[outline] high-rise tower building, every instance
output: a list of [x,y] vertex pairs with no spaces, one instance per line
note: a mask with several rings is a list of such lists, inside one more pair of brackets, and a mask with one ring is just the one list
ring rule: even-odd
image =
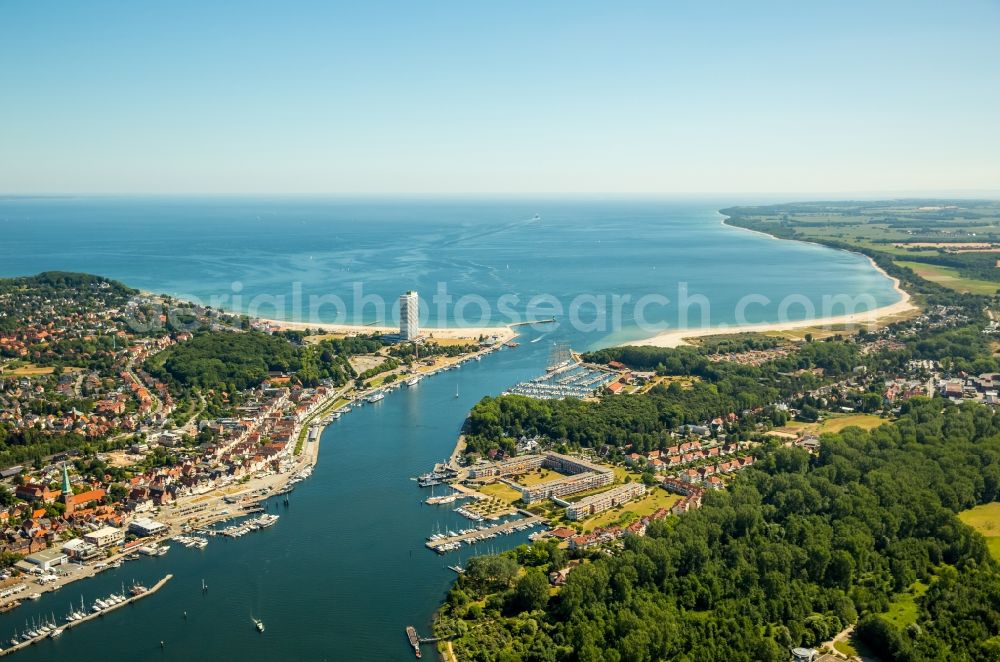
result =
[[419,299],[417,291],[410,291],[400,295],[399,302],[400,335],[401,339],[408,341],[416,339],[419,334]]

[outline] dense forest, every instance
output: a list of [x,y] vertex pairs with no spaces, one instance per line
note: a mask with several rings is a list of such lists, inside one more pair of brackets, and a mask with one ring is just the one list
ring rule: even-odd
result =
[[[860,619],[859,637],[886,660],[1000,660],[1000,573],[981,536],[958,521],[955,512],[1000,498],[1000,422],[990,409],[969,403],[960,406],[917,397],[906,404],[899,420],[866,433],[854,427],[824,438],[820,454],[812,457],[803,450],[780,448],[764,456],[755,469],[741,473],[729,491],[707,494],[702,508],[649,526],[647,537],[626,537],[624,549],[613,555],[590,553],[554,597],[549,595],[543,573],[564,566],[565,553],[542,545],[470,562],[438,615],[437,632],[455,638],[455,652],[461,660],[727,660],[787,660],[790,646],[819,644]],[[913,625],[900,630],[880,617],[895,596],[918,581],[930,584]]]
[[[352,374],[344,354],[337,353],[335,345],[299,346],[282,337],[255,332],[208,332],[199,334],[190,340],[168,348],[148,360],[145,365],[148,372],[178,389],[222,390],[231,392],[256,387],[272,372],[291,374],[300,383],[311,387],[326,377],[342,385]],[[368,348],[368,341],[359,341],[350,345]]]

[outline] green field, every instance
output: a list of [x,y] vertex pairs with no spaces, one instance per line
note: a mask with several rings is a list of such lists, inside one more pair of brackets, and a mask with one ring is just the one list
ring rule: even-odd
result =
[[819,433],[834,433],[839,432],[847,427],[855,426],[865,430],[871,430],[887,422],[886,420],[874,415],[868,414],[850,414],[841,416],[831,416],[820,422],[818,429]]
[[995,560],[1000,561],[1000,502],[992,502],[961,512],[958,516],[960,520],[977,531],[986,538],[987,544],[991,554]]
[[[1000,270],[997,266],[1000,253],[962,249],[961,245],[1000,246],[1000,202],[985,200],[921,200],[898,202],[893,201],[793,203],[761,207],[736,207],[723,210],[731,224],[787,239],[811,240],[843,247],[851,246],[895,260],[895,265],[911,269],[917,277],[963,293],[993,295],[1000,291]],[[909,283],[904,276],[904,286],[912,287],[918,283]]]
[[774,430],[778,432],[786,432],[796,434],[801,434],[809,432],[816,434],[829,433],[837,433],[848,427],[855,426],[865,430],[871,430],[889,421],[871,414],[847,414],[845,415],[832,415],[818,423],[812,423],[797,421],[790,421],[784,426]]
[[951,267],[906,261],[895,261],[898,266],[910,268],[919,276],[925,279],[960,292],[966,293],[990,295],[995,294],[1000,287],[1000,283],[962,277],[957,270]]

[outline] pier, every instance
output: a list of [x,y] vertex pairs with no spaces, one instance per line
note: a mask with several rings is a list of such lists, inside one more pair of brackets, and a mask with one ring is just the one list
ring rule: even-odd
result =
[[528,326],[538,324],[543,324],[556,323],[556,317],[551,317],[551,318],[536,320],[524,321],[518,322],[514,322],[508,325],[511,328],[522,326]]
[[512,520],[488,527],[475,529],[452,536],[444,536],[432,540],[428,540],[425,544],[428,548],[440,553],[455,549],[464,542],[471,544],[499,535],[510,533],[517,529],[524,527],[530,528],[542,524],[545,520],[541,517],[535,515],[527,514],[527,516],[520,519]]
[[[147,590],[137,595],[131,596],[119,603],[106,608],[97,613],[90,613],[79,619],[59,626],[60,630],[67,630],[83,623],[88,622],[155,593],[167,583],[174,575],[168,574]],[[42,641],[51,638],[51,633],[18,643],[0,651],[0,657],[5,656]]]

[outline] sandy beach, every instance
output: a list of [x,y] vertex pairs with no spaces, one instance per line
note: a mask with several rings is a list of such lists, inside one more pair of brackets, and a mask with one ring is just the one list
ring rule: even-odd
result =
[[[506,325],[497,327],[421,327],[421,332],[427,339],[464,340],[476,341],[483,336],[487,337],[498,336],[503,343],[511,340],[517,335],[515,331]],[[306,329],[321,330],[326,333],[343,334],[366,334],[379,333],[384,334],[395,333],[399,331],[398,327],[321,323],[290,322],[281,320],[262,319],[262,321],[284,330],[302,330]]]
[[843,327],[856,328],[868,327],[878,324],[880,320],[910,312],[917,309],[908,293],[900,287],[899,280],[889,275],[870,258],[868,258],[874,268],[892,281],[895,290],[902,298],[895,303],[863,312],[829,317],[770,323],[682,329],[662,332],[646,339],[628,342],[623,344],[637,346],[676,347],[687,344],[689,339],[711,336],[753,332],[757,333],[776,332],[807,328],[839,328]]

